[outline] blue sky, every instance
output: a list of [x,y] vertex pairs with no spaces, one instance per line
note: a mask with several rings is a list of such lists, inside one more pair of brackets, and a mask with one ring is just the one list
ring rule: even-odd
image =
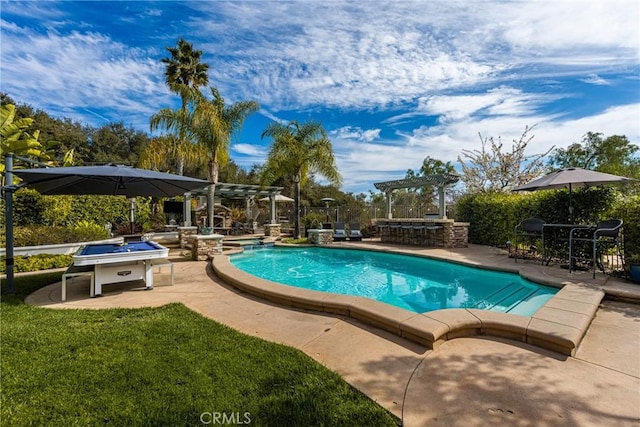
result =
[[259,136],[270,121],[319,120],[329,133],[344,180],[343,190],[357,192],[374,191],[373,182],[402,178],[408,168],[418,169],[426,155],[455,163],[462,150],[480,149],[479,135],[501,137],[506,146],[519,137],[526,126],[536,125],[528,155],[579,142],[587,131],[626,135],[634,144],[640,144],[640,4],[637,0],[478,1],[299,1],[264,1],[228,2],[213,1],[1,2],[0,90],[17,100],[54,115],[97,126],[118,120],[148,133],[150,116],[163,107],[179,107],[179,101],[165,86],[161,59],[168,56],[166,49],[182,37],[204,52],[203,61],[210,65],[209,79],[228,101],[256,100],[262,109],[250,118],[231,146],[231,158],[245,168],[265,160],[269,142]]

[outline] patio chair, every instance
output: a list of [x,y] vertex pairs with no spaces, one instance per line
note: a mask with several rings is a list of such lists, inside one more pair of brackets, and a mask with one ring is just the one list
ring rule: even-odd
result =
[[346,234],[344,222],[337,222],[335,223],[333,239],[335,241],[342,241],[346,240],[347,236]]
[[349,230],[349,240],[356,241],[360,241],[362,240],[362,236],[359,223],[350,223]]
[[[519,239],[522,242],[528,239],[530,243],[529,252],[536,251],[537,249],[533,242],[538,239],[541,239],[542,255],[542,262],[544,262],[544,243],[543,228],[546,222],[544,220],[537,218],[528,218],[516,225],[514,229],[514,259],[517,264]],[[522,259],[525,258],[523,249],[523,254]]]
[[[569,244],[569,258],[570,256],[569,268],[570,272],[576,269],[578,262],[586,262],[590,264],[593,274],[592,278],[595,279],[596,267],[606,273],[603,261],[604,255],[608,258],[616,257],[615,264],[612,258],[608,264],[621,266],[624,270],[622,251],[622,235],[621,231],[623,224],[623,220],[619,219],[611,219],[597,223],[595,227],[577,227],[572,229],[570,233]],[[615,251],[615,256],[609,253],[605,254],[605,251],[611,251]],[[579,246],[582,241],[582,248]]]

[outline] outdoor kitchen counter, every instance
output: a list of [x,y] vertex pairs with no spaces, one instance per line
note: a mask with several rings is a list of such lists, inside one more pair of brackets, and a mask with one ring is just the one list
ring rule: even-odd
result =
[[451,219],[402,218],[404,219],[377,219],[376,222],[382,243],[391,243],[412,245],[430,247],[443,247],[448,248],[468,246],[468,231],[469,223],[465,222],[457,222]]

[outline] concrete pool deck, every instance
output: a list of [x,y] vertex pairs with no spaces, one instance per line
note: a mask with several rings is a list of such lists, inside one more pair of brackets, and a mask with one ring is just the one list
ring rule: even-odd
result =
[[[168,271],[156,275],[156,288],[150,292],[133,283],[106,285],[103,298],[88,298],[88,279],[75,279],[69,283],[67,302],[60,304],[60,283],[52,284],[27,297],[27,303],[54,308],[94,308],[158,306],[173,302],[181,302],[199,313],[246,333],[299,348],[313,358],[341,375],[349,382],[403,420],[404,425],[484,425],[490,423],[506,425],[636,425],[640,419],[640,305],[611,301],[602,302],[573,356],[562,355],[519,341],[488,337],[457,338],[441,343],[435,350],[344,315],[314,312],[284,306],[247,294],[225,284],[215,275],[207,262],[186,261],[176,249],[171,254],[175,270],[175,285],[168,287]],[[593,282],[588,273],[575,273],[526,261],[515,264],[525,274],[538,274],[553,280],[587,283],[587,287],[640,302],[640,286],[599,275]],[[343,244],[411,252],[491,266],[513,267],[515,262],[497,249],[475,246],[463,249],[422,249],[384,246],[374,242],[352,243]]]

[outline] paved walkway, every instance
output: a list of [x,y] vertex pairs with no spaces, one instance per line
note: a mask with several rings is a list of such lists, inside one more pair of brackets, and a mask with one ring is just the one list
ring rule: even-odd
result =
[[[489,424],[526,426],[617,425],[637,426],[640,421],[640,305],[613,301],[604,301],[574,358],[565,357],[521,343],[492,338],[461,338],[448,341],[433,351],[386,332],[364,325],[353,319],[292,309],[272,304],[237,291],[218,280],[206,262],[186,261],[176,249],[170,254],[175,264],[175,285],[169,287],[168,270],[155,275],[156,288],[145,292],[140,284],[107,285],[101,298],[88,298],[88,280],[81,278],[70,280],[66,303],[60,303],[60,283],[52,284],[27,297],[27,303],[54,308],[90,308],[158,306],[172,302],[179,302],[208,317],[248,334],[299,348],[313,358],[343,376],[346,380],[403,420],[405,426],[443,425],[482,426]],[[454,250],[418,250],[422,253],[487,264],[514,263],[497,250],[482,247]],[[640,300],[640,286],[600,277],[592,284]],[[555,268],[542,267],[531,262],[518,263],[519,268],[563,280],[585,279]]]

